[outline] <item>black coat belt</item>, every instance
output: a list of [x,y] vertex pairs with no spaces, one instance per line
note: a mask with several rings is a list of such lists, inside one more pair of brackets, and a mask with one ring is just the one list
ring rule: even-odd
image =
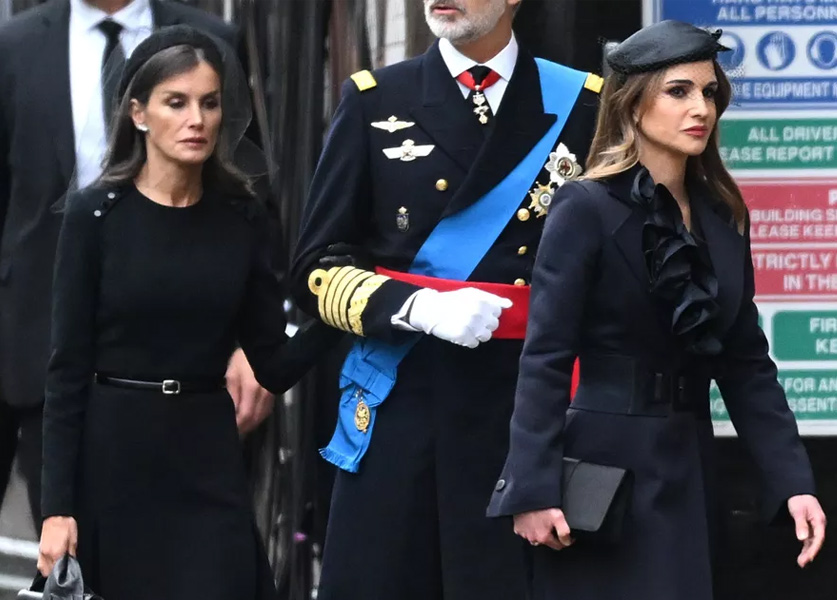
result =
[[98,384],[122,388],[158,392],[167,395],[177,395],[183,393],[202,393],[215,392],[225,388],[225,381],[221,379],[194,381],[183,381],[171,379],[167,379],[160,381],[147,381],[113,377],[96,374],[95,380]]
[[708,418],[710,411],[708,393],[711,376],[708,367],[696,364],[679,368],[651,365],[638,358],[628,356],[591,354],[580,356],[580,378],[579,385],[572,403],[572,407],[587,410],[620,414],[656,416],[664,416],[673,412],[690,412]]

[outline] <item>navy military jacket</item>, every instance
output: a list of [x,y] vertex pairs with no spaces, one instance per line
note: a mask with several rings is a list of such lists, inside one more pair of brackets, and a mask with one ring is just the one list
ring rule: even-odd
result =
[[[322,600],[366,600],[370,598],[496,600],[525,597],[525,572],[520,542],[506,524],[485,518],[485,506],[506,454],[510,418],[522,339],[493,339],[471,350],[432,337],[393,329],[391,318],[418,287],[368,272],[376,267],[405,272],[439,220],[472,205],[505,178],[543,137],[558,117],[544,113],[537,62],[522,49],[497,113],[488,126],[483,128],[446,66],[436,45],[422,56],[369,74],[358,74],[346,84],[312,187],[290,276],[296,298],[306,310],[343,329],[386,342],[412,335],[422,336],[397,368],[397,382],[384,403],[378,406],[368,448],[357,474],[339,471],[332,499],[320,590]],[[530,194],[522,190],[518,210],[472,273],[471,281],[524,285],[529,282],[545,218],[539,214]],[[592,136],[597,93],[583,88],[558,139],[583,162]],[[550,180],[544,169],[528,191],[537,191]],[[329,267],[333,255],[355,266]],[[591,76],[588,87],[598,88],[602,79]],[[320,275],[326,270],[338,273],[328,279]]]
[[[330,247],[336,243],[350,248],[359,266],[405,271],[439,220],[476,202],[510,173],[556,121],[556,116],[544,113],[537,67],[533,57],[521,48],[515,70],[492,124],[481,126],[444,63],[436,44],[425,55],[380,70],[359,85],[348,81],[313,182],[292,269],[295,296],[303,308],[316,315],[316,299],[309,290],[308,277],[323,256],[343,252]],[[545,217],[529,208],[533,200],[528,194],[521,198],[520,210],[472,274],[471,281],[528,284]],[[364,334],[389,340],[394,333],[389,319],[417,288],[399,281],[386,281],[371,294],[362,316]],[[601,79],[593,76],[577,100],[559,139],[583,163],[589,148]],[[406,144],[433,147],[429,154],[408,161],[387,157]],[[548,172],[543,171],[531,190],[549,182]]]

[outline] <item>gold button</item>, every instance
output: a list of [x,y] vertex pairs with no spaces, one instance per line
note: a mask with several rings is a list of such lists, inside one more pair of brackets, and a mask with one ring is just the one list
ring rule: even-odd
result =
[[448,181],[445,179],[440,179],[436,182],[435,186],[437,190],[443,192],[447,190],[449,186]]
[[524,279],[520,278],[519,278],[514,281],[514,285],[517,286],[524,286],[526,285],[526,281]]
[[526,254],[528,251],[528,247],[526,246],[521,246],[518,250],[518,255],[522,256]]
[[525,208],[522,208],[518,210],[517,214],[517,218],[521,221],[525,222],[526,221],[530,218],[530,214],[529,210]]

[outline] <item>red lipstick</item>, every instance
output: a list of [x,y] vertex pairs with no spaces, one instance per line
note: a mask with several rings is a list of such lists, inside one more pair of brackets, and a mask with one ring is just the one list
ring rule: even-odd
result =
[[692,136],[701,138],[706,137],[709,133],[709,129],[704,126],[694,126],[683,131],[687,134]]

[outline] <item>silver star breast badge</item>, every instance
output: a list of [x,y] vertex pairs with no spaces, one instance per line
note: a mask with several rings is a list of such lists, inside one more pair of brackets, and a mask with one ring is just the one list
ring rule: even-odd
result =
[[535,214],[539,218],[546,215],[556,192],[566,181],[577,179],[583,171],[576,158],[563,143],[560,143],[550,155],[544,168],[549,174],[549,181],[545,186],[536,181],[535,185],[529,193],[531,200],[529,207]]

